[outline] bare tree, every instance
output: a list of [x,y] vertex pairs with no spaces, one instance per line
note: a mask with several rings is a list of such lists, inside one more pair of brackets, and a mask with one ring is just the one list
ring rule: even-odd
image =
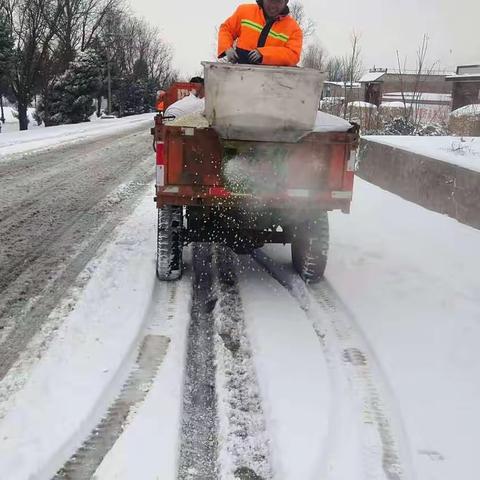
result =
[[104,31],[100,36],[102,43],[111,49],[111,56],[122,74],[128,77],[133,75],[135,66],[140,59],[147,65],[149,79],[158,82],[160,86],[164,86],[168,79],[173,75],[172,60],[173,56],[172,49],[163,39],[158,28],[150,26],[143,20],[133,17],[121,11],[118,11],[108,17]]
[[312,18],[308,17],[302,2],[298,0],[294,0],[289,6],[291,15],[297,22],[302,29],[304,38],[308,38],[315,33],[316,27],[314,20]]
[[327,61],[327,54],[325,49],[321,46],[319,42],[315,42],[315,43],[308,45],[303,54],[302,63],[302,67],[312,68],[323,72],[326,71]]
[[328,74],[328,80],[331,81],[339,82],[344,80],[345,76],[343,68],[343,59],[340,57],[330,57],[327,62],[326,66],[326,70]]
[[342,62],[343,72],[345,76],[343,80],[344,82],[345,97],[344,108],[344,118],[347,118],[348,106],[347,98],[352,97],[353,84],[360,79],[363,72],[363,66],[361,58],[360,36],[357,33],[353,32],[351,38],[351,48],[349,53],[345,55]]
[[406,123],[413,123],[414,127],[418,128],[422,120],[421,115],[421,110],[418,106],[424,92],[424,86],[426,81],[436,68],[437,62],[432,63],[430,66],[426,66],[428,52],[429,40],[428,36],[424,35],[421,43],[417,50],[416,67],[414,73],[406,74],[407,57],[402,63],[400,59],[400,54],[398,49],[396,53],[401,96],[403,105],[403,117]]
[[133,17],[121,10],[112,11],[107,17],[105,29],[100,36],[101,44],[112,70],[112,86],[118,112],[122,115],[128,102],[130,102],[129,96],[132,91],[144,91],[138,96],[143,98],[152,97],[151,106],[155,100],[155,95],[158,89],[167,87],[175,79],[177,75],[172,66],[172,49],[163,39],[158,28],[150,26],[143,20]]
[[[129,97],[139,98],[145,110],[153,106],[156,92],[159,88],[168,86],[177,74],[172,67],[172,49],[162,38],[158,29],[149,26],[145,21],[135,18],[123,5],[123,0],[0,0],[0,19],[6,24],[13,40],[12,58],[8,76],[9,88],[18,105],[20,130],[28,129],[27,109],[36,94],[41,93],[37,116],[48,122],[50,115],[50,95],[57,81],[66,71],[79,52],[88,51],[105,61],[105,76],[116,80],[126,102],[132,101]],[[99,95],[104,95],[105,85]]]
[[104,27],[106,15],[120,4],[121,0],[49,0],[42,3],[42,12],[44,19],[54,36],[44,57],[39,70],[38,81],[41,97],[40,112],[37,108],[37,115],[44,121],[47,127],[50,123],[50,98],[55,84],[61,76],[75,59],[78,53],[94,47],[98,42],[98,37]]
[[[92,47],[93,43],[104,25],[105,18],[112,9],[118,6],[120,0],[56,0],[54,8],[58,10],[58,15],[54,23],[50,23],[50,28],[54,31],[59,43],[59,48],[62,53],[62,57],[65,68],[75,57],[76,51],[84,51]],[[54,17],[46,11],[46,18],[51,21]]]
[[34,96],[37,80],[37,76],[43,62],[48,54],[54,33],[50,28],[43,13],[49,0],[2,0],[0,7],[0,12],[7,20],[15,42],[12,66],[10,77],[11,87],[17,101],[20,130],[28,130],[28,125],[27,109]]

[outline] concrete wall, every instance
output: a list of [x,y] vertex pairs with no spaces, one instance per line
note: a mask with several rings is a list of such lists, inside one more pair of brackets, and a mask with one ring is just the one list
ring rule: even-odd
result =
[[362,139],[361,143],[357,175],[366,180],[406,199],[426,208],[449,216],[467,225],[480,229],[480,173],[423,156],[378,143]]

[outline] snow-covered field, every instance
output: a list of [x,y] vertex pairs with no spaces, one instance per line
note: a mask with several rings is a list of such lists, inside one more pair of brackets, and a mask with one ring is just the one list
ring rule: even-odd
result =
[[[358,179],[352,215],[331,215],[332,243],[327,278],[339,297],[337,305],[316,315],[315,300],[322,292],[322,287],[298,288],[313,304],[307,310],[260,265],[250,258],[237,259],[238,286],[248,342],[244,346],[246,363],[253,362],[263,408],[257,424],[244,426],[249,434],[268,437],[265,471],[273,470],[273,478],[293,480],[321,478],[338,480],[397,479],[473,480],[478,479],[475,453],[480,440],[480,364],[477,351],[480,340],[480,258],[477,254],[480,232],[405,201]],[[170,338],[170,346],[144,401],[134,406],[123,425],[123,433],[98,467],[96,479],[175,479],[179,457],[183,375],[192,290],[191,258],[187,256],[187,273],[178,284],[158,284],[154,279],[155,208],[148,196],[87,269],[88,287],[75,294],[75,305],[47,351],[29,373],[25,387],[0,405],[0,479],[49,478],[74,452],[96,424],[131,369],[142,338],[153,334]],[[218,448],[222,455],[221,472],[227,471],[243,452],[234,455],[227,445],[232,445],[231,419],[223,419]],[[288,248],[273,245],[263,250],[285,274],[292,276]],[[220,379],[217,383],[219,397],[228,399],[229,389]],[[13,380],[7,376],[0,384],[0,393]],[[390,414],[379,421],[377,409]],[[228,411],[228,404],[220,404],[220,413]],[[342,368],[346,355],[350,366]],[[404,468],[390,469],[398,462]]]
[[86,139],[86,138],[93,139],[100,136],[113,134],[129,130],[135,125],[153,123],[154,114],[143,114],[117,119],[102,119],[97,121],[72,125],[64,125],[45,128],[43,127],[35,128],[25,131],[11,131],[0,134],[0,160],[7,155],[41,150]]
[[411,152],[456,165],[478,172],[480,172],[480,137],[428,136],[364,136],[366,140],[373,141]]

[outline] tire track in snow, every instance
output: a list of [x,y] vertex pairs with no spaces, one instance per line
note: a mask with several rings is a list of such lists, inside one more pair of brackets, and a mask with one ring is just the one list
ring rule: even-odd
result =
[[236,271],[238,259],[228,247],[217,246],[214,251],[215,289],[218,299],[214,312],[215,322],[215,347],[217,371],[217,392],[219,416],[219,466],[221,478],[235,478],[257,480],[265,480],[273,478],[271,465],[270,442],[267,434],[259,387],[253,362],[250,342],[247,336],[241,299],[238,288]]
[[140,348],[137,360],[120,394],[109,409],[107,414],[79,449],[55,476],[54,480],[87,480],[91,479],[101,462],[121,435],[123,431],[123,427],[130,415],[134,414],[135,407],[145,400],[167,351],[169,343],[168,337],[156,335],[146,335]]
[[347,441],[345,434],[348,430],[346,423],[353,412],[349,411],[348,399],[344,398],[345,390],[355,400],[360,414],[353,420],[360,423],[360,434],[363,450],[363,474],[358,478],[388,480],[414,479],[404,433],[398,413],[393,410],[394,399],[380,369],[366,341],[349,313],[326,280],[309,288],[297,275],[287,271],[262,252],[255,252],[253,256],[279,283],[283,285],[298,302],[310,318],[324,351],[331,373],[331,384],[339,403],[330,411],[331,424],[327,448],[323,456],[322,478],[343,478],[336,473],[335,460]]
[[[390,396],[386,381],[379,383],[383,375],[362,335],[358,331],[352,321],[349,314],[328,282],[324,281],[309,289],[317,303],[328,316],[338,339],[344,363],[347,368],[357,395],[362,401],[362,408],[363,423],[366,428],[365,449],[367,463],[378,463],[380,458],[384,476],[388,480],[401,480],[406,478],[411,479],[411,475],[406,476],[407,462],[402,461],[401,446],[397,439],[402,435],[391,422],[399,415],[394,415],[386,400]],[[367,471],[375,471],[376,465],[367,465]]]
[[215,480],[218,475],[216,462],[217,458],[217,413],[215,387],[214,341],[214,327],[213,310],[215,306],[215,300],[212,287],[212,253],[211,246],[206,244],[193,244],[193,286],[191,318],[188,334],[187,356],[186,361],[183,400],[183,412],[181,430],[181,438],[178,473],[178,480]]

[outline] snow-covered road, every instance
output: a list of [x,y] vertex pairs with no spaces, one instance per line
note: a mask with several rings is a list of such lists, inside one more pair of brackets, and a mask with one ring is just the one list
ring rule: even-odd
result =
[[[68,478],[125,479],[227,479],[428,480],[477,479],[475,450],[480,441],[480,365],[477,352],[480,341],[480,303],[479,256],[480,232],[407,202],[358,179],[352,215],[331,214],[332,243],[326,283],[306,287],[292,271],[288,247],[268,246],[255,257],[238,257],[223,249],[188,248],[185,275],[178,283],[159,284],[154,277],[155,210],[150,192],[87,266],[82,288],[67,294],[51,315],[55,330],[38,329],[24,354],[0,383],[0,478],[16,479],[39,478]],[[24,363],[32,345],[42,345],[48,337],[48,347],[37,361]]]
[[[152,184],[152,159],[149,131],[150,122],[143,118],[141,122],[133,122],[126,133],[121,127],[113,133],[109,128],[101,134],[97,131],[89,140],[61,146],[50,143],[50,150],[32,152],[27,155],[18,153],[4,157],[0,163],[0,271],[0,379],[4,376],[32,337],[44,323],[50,312],[91,258],[108,233],[128,214],[138,197]],[[18,146],[23,152],[24,144]]]

